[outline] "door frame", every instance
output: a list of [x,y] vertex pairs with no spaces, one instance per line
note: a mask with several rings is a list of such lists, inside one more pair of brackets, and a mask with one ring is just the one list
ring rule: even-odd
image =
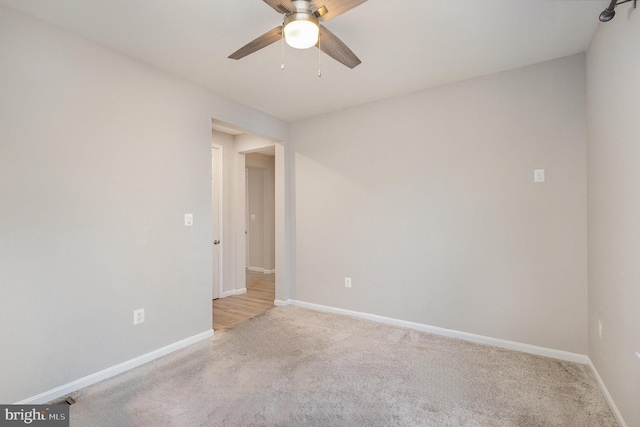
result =
[[249,261],[250,255],[250,244],[251,240],[250,225],[251,225],[250,220],[249,197],[249,169],[245,164],[245,183],[244,187],[245,191],[244,197],[245,205],[245,257],[244,264],[246,270],[250,267]]
[[[224,266],[223,262],[224,246],[225,243],[223,222],[224,216],[224,164],[223,158],[224,154],[224,146],[212,142],[211,149],[217,149],[219,154],[218,159],[218,223],[218,235],[217,239],[221,241],[218,245],[218,298],[221,298],[223,294],[223,270]],[[211,241],[212,249],[213,251],[213,242],[216,238],[216,236],[212,236],[213,240]],[[213,169],[213,156],[211,156],[211,163]],[[213,170],[212,172],[212,187],[213,185]]]
[[[225,229],[225,237],[228,241],[231,252],[227,252],[228,269],[227,274],[234,288],[221,297],[242,293],[238,286],[244,287],[246,276],[245,266],[246,262],[245,211],[244,189],[245,173],[244,154],[273,144],[275,148],[275,285],[276,295],[274,305],[288,305],[292,296],[294,275],[293,268],[295,264],[295,250],[293,209],[295,193],[292,180],[293,169],[295,164],[292,151],[283,140],[270,137],[222,120],[212,118],[212,123],[216,131],[230,135],[234,138],[233,162],[227,164],[227,169],[232,171],[231,185],[233,189],[230,201],[229,229]],[[262,140],[259,147],[249,141],[239,141],[244,136],[256,136]],[[242,223],[240,228],[237,219],[242,217]]]

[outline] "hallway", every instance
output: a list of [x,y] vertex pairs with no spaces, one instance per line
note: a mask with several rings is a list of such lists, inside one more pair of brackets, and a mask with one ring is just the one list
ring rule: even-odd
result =
[[274,307],[273,303],[275,298],[275,274],[266,274],[247,270],[246,275],[246,284],[247,292],[244,294],[213,300],[212,306],[213,310],[213,327],[214,331],[227,328],[269,310]]

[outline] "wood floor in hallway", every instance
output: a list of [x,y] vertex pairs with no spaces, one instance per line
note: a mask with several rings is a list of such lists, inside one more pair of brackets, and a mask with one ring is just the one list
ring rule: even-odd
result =
[[274,307],[275,291],[275,275],[250,271],[246,271],[246,284],[247,292],[244,294],[213,300],[213,331],[227,328],[264,312]]

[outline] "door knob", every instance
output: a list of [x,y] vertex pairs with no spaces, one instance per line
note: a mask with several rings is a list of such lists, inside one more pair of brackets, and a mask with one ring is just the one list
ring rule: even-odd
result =
[[214,245],[218,245],[220,242],[220,240],[214,240]]

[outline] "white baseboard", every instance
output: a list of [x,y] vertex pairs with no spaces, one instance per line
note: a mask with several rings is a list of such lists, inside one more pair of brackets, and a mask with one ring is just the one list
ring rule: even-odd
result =
[[17,404],[43,404],[67,395],[81,389],[115,376],[135,368],[159,358],[213,336],[215,332],[211,329],[206,331],[161,348],[127,361],[95,373],[31,397],[16,403]]
[[286,306],[291,305],[293,300],[289,299],[287,300],[274,300],[274,305],[277,306]]
[[590,358],[588,358],[588,365],[593,373],[599,386],[603,393],[620,427],[628,427],[607,388]]
[[237,289],[223,292],[220,297],[223,298],[229,297],[230,296],[239,295],[243,294],[247,292],[247,289],[245,288],[241,288],[243,289]]
[[282,301],[276,300],[275,305],[291,305],[337,314],[341,314],[373,321],[385,324],[409,328],[429,333],[497,347],[578,363],[583,364],[588,364],[589,360],[588,356],[580,354],[522,343],[495,338],[464,332],[402,320],[371,314],[316,304],[295,300],[290,300]]
[[246,269],[249,271],[257,272],[265,274],[273,274],[275,273],[275,269],[269,270],[270,269],[265,269],[261,267],[247,267]]

